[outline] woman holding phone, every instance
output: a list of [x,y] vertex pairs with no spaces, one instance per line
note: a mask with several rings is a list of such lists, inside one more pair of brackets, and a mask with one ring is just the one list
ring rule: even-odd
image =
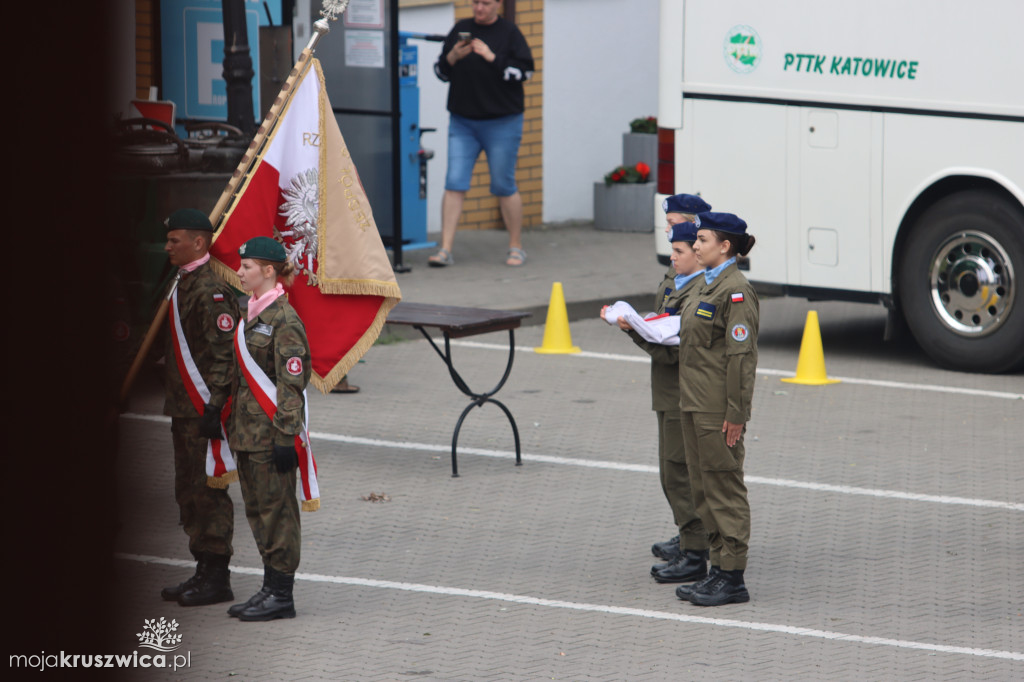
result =
[[525,38],[516,26],[499,15],[501,0],[472,0],[473,17],[457,22],[446,39],[434,72],[441,80],[450,83],[447,107],[450,113],[448,148],[448,167],[442,204],[442,234],[440,250],[428,260],[431,266],[440,267],[454,264],[452,253],[455,234],[466,194],[470,187],[473,168],[481,150],[485,151],[491,179],[490,192],[498,197],[500,210],[510,237],[506,265],[521,266],[527,261],[521,242],[522,202],[515,180],[515,167],[522,134],[525,103],[523,83],[531,77],[534,67],[532,55]]

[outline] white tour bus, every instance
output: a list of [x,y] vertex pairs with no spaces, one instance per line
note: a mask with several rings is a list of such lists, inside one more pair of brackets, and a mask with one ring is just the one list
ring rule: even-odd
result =
[[716,209],[744,217],[757,240],[746,275],[760,290],[809,298],[884,303],[892,315],[902,314],[920,345],[940,365],[969,371],[1000,372],[1024,368],[1024,41],[1024,0],[776,0],[661,0],[659,62],[659,154],[655,242],[659,259],[667,263],[668,246],[660,204],[665,195],[682,192],[699,194]]

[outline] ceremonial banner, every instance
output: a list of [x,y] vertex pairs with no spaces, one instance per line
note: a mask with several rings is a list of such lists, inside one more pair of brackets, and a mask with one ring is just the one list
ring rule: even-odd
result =
[[312,384],[325,393],[334,387],[376,340],[389,312],[402,296],[373,218],[372,211],[329,102],[319,62],[312,58],[308,68],[295,82],[292,95],[239,190],[218,220],[211,250],[214,268],[236,288],[240,288],[236,272],[240,264],[239,246],[256,235],[279,239],[298,271],[294,284],[287,289],[288,299],[304,323],[312,355]]

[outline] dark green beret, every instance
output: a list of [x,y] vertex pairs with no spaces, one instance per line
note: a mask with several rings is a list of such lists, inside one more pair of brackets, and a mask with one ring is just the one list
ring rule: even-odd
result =
[[207,215],[199,210],[189,208],[187,209],[180,209],[171,214],[165,221],[166,231],[171,231],[180,229],[208,231],[213,233],[214,229]]
[[286,253],[283,245],[271,238],[263,236],[259,236],[251,239],[244,243],[238,250],[239,255],[244,258],[265,260],[273,262],[284,262],[286,259]]

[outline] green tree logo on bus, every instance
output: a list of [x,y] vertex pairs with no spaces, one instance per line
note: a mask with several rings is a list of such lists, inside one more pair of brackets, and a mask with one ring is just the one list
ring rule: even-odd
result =
[[727,31],[724,43],[724,55],[726,63],[733,71],[743,74],[752,72],[757,66],[761,60],[762,54],[761,38],[752,27],[744,25],[736,25]]

